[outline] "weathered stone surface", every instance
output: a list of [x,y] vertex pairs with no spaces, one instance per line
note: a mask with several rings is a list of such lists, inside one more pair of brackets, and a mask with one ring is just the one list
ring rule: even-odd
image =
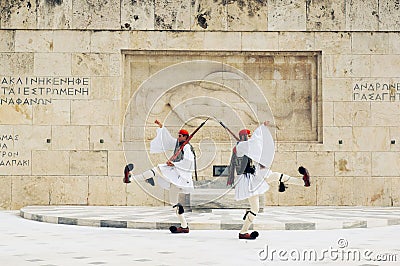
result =
[[86,1],[74,1],[72,7],[72,20],[71,29],[120,29],[120,2],[112,1],[97,1],[90,0]]
[[169,0],[155,0],[154,6],[155,20],[155,30],[190,30],[190,0],[177,1]]
[[399,15],[400,7],[400,3],[396,1],[386,0],[380,0],[379,2],[378,0],[379,6],[379,30],[382,31],[399,31],[400,29],[400,19]]
[[63,31],[53,31],[53,44],[52,51],[56,52],[60,52],[64,53],[67,52],[74,53],[72,52],[82,53],[86,53],[90,52],[91,32],[87,31],[61,30]]
[[122,205],[126,205],[126,194],[125,189],[126,185],[122,181],[121,176],[89,176],[89,182],[88,205],[111,205],[115,206]]
[[264,31],[268,29],[268,9],[267,0],[249,1],[227,1],[227,18],[228,30],[233,30],[237,31],[241,30],[252,31]]
[[71,59],[71,55],[67,53],[48,53],[50,54],[42,53],[35,53],[34,62],[34,71],[35,75],[40,76],[71,76],[71,70],[72,64]]
[[342,1],[326,0],[328,1],[307,1],[306,4],[307,11],[306,15],[307,25],[307,31],[317,31],[319,30],[324,31],[334,30],[332,31],[339,31],[344,30],[346,25],[346,21],[345,12],[346,2]]
[[368,32],[369,33],[359,32],[352,32],[352,54],[387,54],[389,51],[389,33],[385,33],[379,32],[374,33]]
[[33,106],[33,123],[37,125],[69,125],[70,123],[71,112],[70,107],[70,101],[66,100],[52,100],[52,105],[41,105]]
[[89,126],[75,126],[70,125],[66,126],[52,126],[52,150],[89,150],[89,137],[88,139],[89,131]]
[[49,192],[49,200],[51,205],[88,205],[88,176],[64,176],[56,177],[47,177],[49,184],[50,189]]
[[37,26],[36,16],[37,2],[35,1],[24,0],[20,1],[5,0],[0,3],[0,6],[2,10],[1,14],[1,28],[6,29],[35,29]]
[[97,175],[106,176],[108,171],[107,164],[107,151],[71,151],[69,159],[70,163],[70,168],[69,170],[71,175]]
[[256,51],[271,50],[273,51],[278,50],[279,43],[278,41],[279,33],[275,32],[242,32],[242,50],[249,51]]
[[353,127],[352,131],[353,133],[354,144],[353,151],[377,151],[388,150],[390,143],[390,133],[388,127],[384,128],[376,127]]
[[15,49],[15,32],[13,31],[0,30],[0,52],[13,52]]
[[71,28],[72,18],[72,10],[73,0],[66,0],[62,1],[52,0],[38,0],[37,17],[37,27],[41,29],[67,29]]
[[346,30],[360,31],[364,30],[369,31],[374,31],[378,30],[379,18],[379,0],[373,0],[368,2],[362,1],[352,1],[346,4]]
[[50,186],[47,177],[39,176],[13,176],[12,179],[12,196],[11,209],[19,209],[25,206],[32,205],[48,205],[50,202]]
[[368,152],[335,152],[335,176],[353,176],[351,177],[358,176],[371,176],[371,154]]
[[139,1],[121,0],[121,29],[132,30],[154,30],[155,18],[155,9],[154,1]]
[[0,66],[0,72],[4,76],[15,76],[32,75],[34,68],[34,57],[33,53],[0,53],[0,60],[2,63]]
[[191,1],[191,30],[215,30],[222,31],[227,30],[228,25],[227,22],[228,17],[227,14],[227,7],[229,6],[220,1],[215,1],[199,0],[197,1]]
[[1,176],[0,179],[0,208],[3,209],[10,209],[11,203],[11,197],[12,193],[11,192],[12,188],[11,181],[12,177],[8,176]]
[[89,54],[72,54],[72,65],[70,69],[72,75],[105,76],[109,76],[110,63],[110,59],[109,54],[87,53]]
[[315,49],[324,51],[324,54],[350,54],[352,50],[352,33],[346,32],[315,32]]
[[379,78],[386,77],[390,78],[391,77],[396,77],[397,73],[399,73],[400,65],[400,55],[396,54],[397,55],[371,55],[371,77]]
[[67,175],[71,174],[70,167],[70,156],[68,151],[32,151],[32,175],[40,176],[53,175]]
[[105,99],[103,100],[94,100],[90,101],[90,106],[87,101],[83,100],[79,101],[71,101],[71,123],[75,125],[114,125],[118,124],[119,118],[119,114],[113,111],[117,110],[118,102],[116,101],[110,101]]
[[400,175],[400,167],[398,163],[400,156],[398,153],[388,152],[373,152],[372,155],[372,171],[371,176],[376,177],[395,177]]
[[293,30],[302,31],[306,30],[306,2],[299,0],[292,1],[288,0],[273,0],[268,2],[268,31],[278,31]]

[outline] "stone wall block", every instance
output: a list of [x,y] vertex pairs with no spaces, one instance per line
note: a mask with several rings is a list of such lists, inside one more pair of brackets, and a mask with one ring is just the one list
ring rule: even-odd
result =
[[120,13],[121,5],[120,1],[113,0],[111,1],[74,1],[72,7],[72,20],[71,29],[112,29],[116,30],[120,29]]
[[0,53],[0,62],[2,62],[0,65],[0,73],[5,76],[16,76],[33,75],[34,67],[34,53]]
[[375,32],[376,33],[368,32],[352,32],[352,54],[387,54],[389,51],[389,33]]
[[135,161],[127,161],[125,157],[125,153],[122,149],[117,151],[108,151],[108,175],[111,176],[116,176],[123,177],[123,172],[125,165],[129,163],[134,163],[136,166],[137,162]]
[[343,186],[342,184],[343,180],[342,178],[326,177],[319,177],[315,179],[316,191],[316,205],[319,206],[323,206],[338,205],[340,204],[342,200],[342,196],[340,192]]
[[88,176],[55,176],[53,177],[48,177],[49,184],[50,188],[50,192],[49,197],[50,200],[49,205],[88,205]]
[[89,183],[88,187],[89,191],[88,196],[88,204],[91,205],[114,206],[127,205],[127,195],[125,189],[126,185],[122,181],[122,173],[121,176],[89,176]]
[[0,209],[10,209],[11,203],[11,199],[12,199],[11,195],[12,187],[12,177],[8,176],[0,176]]
[[70,167],[70,175],[92,175],[107,176],[108,174],[107,159],[108,155],[107,151],[72,151],[69,153]]
[[174,49],[185,50],[202,50],[204,46],[204,37],[205,33],[203,32],[167,32],[166,35],[166,48],[176,50]]
[[154,1],[139,1],[121,0],[121,29],[130,30],[155,30],[155,10]]
[[109,76],[110,68],[110,58],[109,54],[89,53],[77,54],[72,54],[72,69],[70,68],[72,75],[89,76]]
[[89,126],[75,126],[69,125],[67,126],[52,126],[52,149],[55,150],[89,150]]
[[204,50],[220,50],[235,51],[241,50],[241,33],[239,32],[205,32],[204,43]]
[[321,176],[334,176],[334,152],[297,152],[297,161],[299,166],[301,165],[313,172],[309,173],[314,177]]
[[400,206],[400,178],[397,177],[389,179],[391,182],[390,187],[391,203],[392,204],[388,206],[396,206],[396,207]]
[[34,71],[35,75],[48,77],[49,76],[71,76],[71,55],[68,53],[35,53],[34,60]]
[[50,175],[70,175],[70,160],[68,151],[32,151],[32,175],[39,175],[43,176]]
[[127,201],[128,206],[134,205],[132,206],[144,206],[142,205],[151,206],[168,206],[170,203],[166,203],[169,197],[169,194],[167,190],[164,190],[158,187],[151,187],[149,184],[142,182],[138,183],[134,182],[126,185]]
[[371,77],[379,78],[386,77],[390,78],[395,77],[397,77],[400,70],[400,55],[371,55]]
[[[0,123],[3,125],[31,125],[32,123],[32,106],[26,105],[19,105],[12,104],[8,105],[2,105],[0,109]],[[6,102],[10,102],[10,98],[8,98]],[[16,99],[12,98],[14,102],[19,98]],[[2,97],[2,99],[4,99],[8,97],[6,97]]]
[[374,0],[370,1],[356,1],[346,2],[346,30],[361,31],[365,30],[370,31],[377,31],[379,26],[378,27],[379,21],[379,0]]
[[379,3],[379,30],[382,31],[399,31],[400,29],[400,20],[399,15],[398,17],[400,7],[398,2],[389,0],[381,0],[377,3]]
[[167,0],[155,0],[154,12],[155,14],[155,30],[190,30],[191,14],[191,4],[190,0],[177,1]]
[[42,31],[24,30],[20,30],[15,32],[15,52],[26,52],[47,53],[52,52],[54,47],[53,36],[53,31],[46,31],[48,30]]
[[52,104],[46,105],[41,105],[33,106],[33,124],[38,125],[69,125],[70,123],[71,110],[70,107],[70,100],[58,100],[52,99]]
[[97,53],[101,54],[108,53],[120,53],[120,50],[128,48],[129,38],[130,35],[129,32],[123,31],[96,31],[91,34],[90,49],[91,53]]
[[268,28],[268,5],[267,0],[262,0],[260,1],[227,1],[227,23],[229,31],[239,31],[243,30],[248,31],[266,31]]
[[277,32],[243,32],[242,35],[242,49],[248,51],[268,50],[272,50],[275,51],[279,49],[278,47],[279,43],[278,41],[279,33]]
[[191,1],[191,30],[201,31],[202,30],[219,31],[223,31],[227,30],[227,9],[228,5],[217,1],[197,0],[199,1]]
[[268,31],[282,31],[289,30],[306,31],[306,2],[299,0],[292,1],[288,0],[273,0],[268,2]]
[[0,51],[1,53],[6,52],[14,52],[15,50],[15,31],[9,30],[1,30],[0,33]]
[[61,53],[86,53],[90,52],[91,32],[82,30],[64,30],[60,31],[53,31],[53,51]]
[[398,32],[390,32],[389,35],[389,53],[392,54],[400,54],[400,33]]
[[336,31],[344,30],[346,25],[345,6],[347,4],[343,1],[326,0],[328,1],[307,1],[306,4],[307,11],[306,15],[307,25],[307,30],[310,31],[331,31],[329,30]]
[[371,176],[371,152],[335,152],[335,176],[347,176],[351,177],[360,176]]
[[314,50],[315,48],[315,40],[314,33],[312,32],[280,32],[279,35],[279,50],[292,50],[297,51],[301,50],[301,51],[305,50],[307,51]]
[[91,126],[90,129],[90,136],[89,141],[93,146],[94,150],[122,150],[122,146],[120,128],[119,126]]
[[400,122],[397,118],[400,107],[400,102],[372,102],[371,105],[371,118],[371,125],[376,126],[383,126],[387,127],[396,126],[400,126]]
[[12,179],[12,196],[11,209],[15,210],[26,206],[39,205],[50,205],[50,185],[48,177],[38,176],[13,176]]
[[324,54],[351,54],[352,44],[352,33],[346,32],[315,32],[315,50],[322,50]]
[[352,80],[349,78],[324,78],[323,81],[323,91],[322,93],[323,101],[326,102],[332,101],[337,102],[347,102],[351,100],[352,98]]
[[387,152],[373,152],[372,155],[372,172],[371,176],[374,177],[396,177],[400,176],[400,167],[399,163],[400,157],[399,153]]
[[355,77],[370,77],[370,73],[374,67],[370,65],[371,61],[371,56],[367,55],[326,55],[323,61],[323,67],[326,71],[324,77],[336,78]]
[[37,19],[37,27],[40,29],[70,29],[72,22],[72,10],[73,0],[54,1],[38,0]]
[[20,151],[20,153],[24,153],[24,151],[37,150],[48,150],[50,146],[47,142],[47,138],[51,138],[51,126],[44,126],[32,125],[34,126],[26,125],[21,125],[19,126],[14,126],[14,134],[18,136],[18,141],[14,141],[14,149]]
[[24,0],[20,1],[2,1],[0,4],[2,10],[0,19],[1,21],[1,28],[6,29],[35,29],[37,26],[37,16],[36,18],[37,2],[35,1]]
[[112,101],[106,99],[102,100],[93,100],[89,101],[85,100],[75,100],[71,102],[71,124],[76,125],[115,125],[119,124],[119,115],[121,114],[115,112],[115,110],[118,110],[119,103],[116,101]]
[[384,151],[389,150],[390,146],[390,133],[389,128],[373,127],[352,127],[353,135],[353,141],[354,145],[353,150],[356,151]]
[[132,49],[155,50],[162,49],[166,49],[166,31],[157,32],[151,31],[133,31],[131,32],[130,33],[130,37],[129,48]]

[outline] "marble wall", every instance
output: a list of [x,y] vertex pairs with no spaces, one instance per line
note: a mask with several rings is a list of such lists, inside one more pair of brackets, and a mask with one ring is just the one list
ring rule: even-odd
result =
[[[385,0],[361,1],[302,1],[298,0],[232,1],[172,0],[130,1],[52,0],[18,1],[1,1],[0,31],[0,208],[17,209],[26,205],[44,204],[117,205],[162,205],[168,193],[142,184],[122,184],[122,171],[128,157],[137,158],[141,167],[160,159],[151,157],[143,159],[143,151],[132,146],[127,153],[124,141],[126,119],[132,99],[144,80],[172,63],[159,57],[154,60],[154,52],[169,54],[181,50],[193,53],[205,60],[216,59],[210,52],[230,52],[235,54],[226,58],[238,60],[243,52],[260,52],[276,59],[303,53],[318,54],[315,64],[315,79],[306,79],[312,83],[304,83],[319,108],[313,111],[307,105],[300,110],[307,110],[302,119],[294,120],[277,119],[278,123],[289,123],[277,132],[276,155],[272,168],[298,177],[297,165],[305,165],[311,171],[313,186],[309,189],[292,186],[284,193],[278,193],[275,183],[266,195],[266,205],[365,205],[400,206],[400,122],[396,118],[400,109],[400,7],[395,1]],[[256,79],[270,103],[273,114],[286,111],[278,102],[270,100],[277,94],[268,89],[268,82],[282,82],[273,75],[270,79]],[[259,68],[271,66],[270,62],[261,63],[254,69],[255,62],[249,61],[248,68],[242,62],[233,65],[253,78],[266,72]],[[227,164],[232,143],[228,142],[216,154],[216,164]],[[308,134],[300,138],[295,131],[310,122],[317,131],[313,137]],[[194,142],[196,149],[212,150],[214,146],[212,142]],[[143,66],[139,67],[132,51],[142,51]],[[237,102],[235,94],[223,94],[225,102]],[[191,58],[184,54],[173,58],[178,64]],[[148,122],[149,129],[144,144],[154,135],[153,126]],[[211,175],[211,168],[204,167],[204,179]],[[296,85],[296,76],[285,79]],[[218,134],[221,139],[229,137],[223,131]],[[176,99],[173,91],[165,99]],[[175,93],[189,88],[175,87]],[[305,89],[301,83],[292,88]],[[290,109],[296,101],[286,103]],[[206,129],[204,137],[211,135]],[[136,99],[146,99],[146,94]],[[292,73],[303,73],[294,69]],[[217,105],[216,113],[221,111]]]

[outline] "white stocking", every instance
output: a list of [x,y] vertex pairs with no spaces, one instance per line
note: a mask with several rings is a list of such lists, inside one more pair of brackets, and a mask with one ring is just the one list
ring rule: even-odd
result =
[[240,232],[242,234],[246,234],[249,229],[255,218],[259,210],[259,195],[256,195],[249,198],[248,199],[250,206],[250,211],[252,212],[247,212],[246,218],[244,221],[243,226]]
[[[289,176],[290,175],[283,174],[282,180],[280,180],[286,184],[291,184],[295,185],[304,186],[304,180],[303,182],[302,178],[298,178]],[[266,182],[270,183],[272,182],[279,181],[281,174],[281,173],[276,172],[272,172],[271,174],[267,176],[266,181]]]

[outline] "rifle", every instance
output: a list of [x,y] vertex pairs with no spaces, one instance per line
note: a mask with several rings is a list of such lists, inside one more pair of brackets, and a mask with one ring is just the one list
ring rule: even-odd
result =
[[209,119],[208,117],[205,121],[200,124],[200,126],[195,129],[184,142],[179,148],[176,152],[176,153],[168,160],[172,162],[173,160],[177,158],[177,157],[183,149],[184,147],[191,139],[202,126],[204,126],[204,125]]
[[239,138],[228,128],[224,125],[222,121],[217,120],[221,125],[223,127],[237,140],[235,141],[239,141]]

